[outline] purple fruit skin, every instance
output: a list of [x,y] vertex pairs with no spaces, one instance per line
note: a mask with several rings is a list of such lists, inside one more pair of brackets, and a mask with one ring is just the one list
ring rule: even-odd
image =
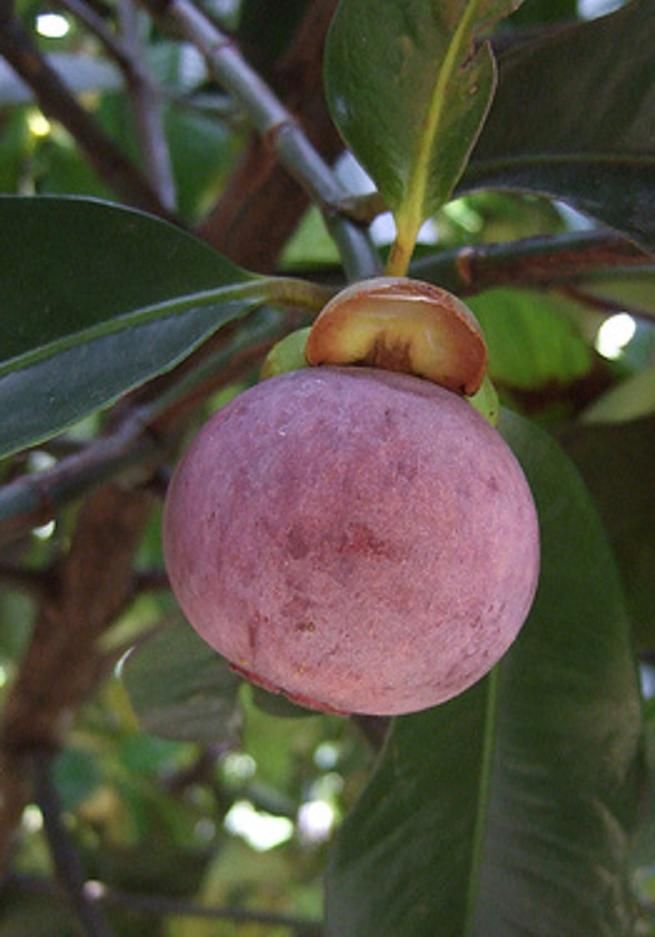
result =
[[168,493],[164,517],[164,552],[172,588],[187,618],[205,640],[254,681],[318,709],[347,713],[400,714],[424,709],[451,698],[480,679],[510,647],[530,610],[540,569],[538,523],[530,490],[518,463],[500,435],[461,398],[433,384],[408,375],[372,369],[323,367],[293,372],[256,385],[215,414],[198,434],[176,471]]

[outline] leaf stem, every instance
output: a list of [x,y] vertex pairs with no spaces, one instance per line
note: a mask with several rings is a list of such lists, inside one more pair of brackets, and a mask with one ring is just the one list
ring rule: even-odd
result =
[[36,800],[43,816],[44,828],[57,876],[66,894],[84,932],[89,937],[111,937],[113,933],[97,905],[89,899],[85,891],[85,876],[79,856],[72,843],[62,822],[62,808],[59,797],[51,776],[52,756],[51,752],[34,752],[31,756]]
[[252,300],[252,307],[268,302],[289,306],[296,306],[318,312],[334,292],[325,287],[295,278],[261,277],[250,277],[243,281],[174,298],[94,324],[78,332],[68,334],[52,342],[0,363],[0,376],[28,366],[78,345],[167,316],[182,314],[191,309],[213,304],[223,305],[236,300]]

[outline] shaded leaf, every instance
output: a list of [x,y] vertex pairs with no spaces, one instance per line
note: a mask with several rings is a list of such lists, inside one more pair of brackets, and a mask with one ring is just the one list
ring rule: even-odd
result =
[[584,423],[597,423],[622,422],[635,419],[655,413],[655,367],[651,367],[617,384],[598,399],[584,411]]
[[655,7],[650,0],[635,0],[613,14],[569,27],[508,54],[499,60],[499,84],[494,103],[465,175],[460,189],[501,188],[536,192],[562,200],[629,235],[646,247],[655,247],[655,127],[652,116],[655,108],[655,64],[651,38],[655,29]]
[[102,774],[96,758],[88,752],[80,748],[70,747],[61,753],[55,761],[53,776],[61,801],[63,809],[69,811],[76,808],[98,788],[102,781]]
[[237,694],[241,682],[225,660],[199,638],[190,625],[182,621],[166,627],[131,651],[123,666],[121,674],[135,711],[143,727],[148,731],[168,739],[203,742],[209,744],[234,741],[239,725]]
[[581,937],[627,937],[632,934],[632,904],[627,881],[629,837],[636,801],[635,767],[640,724],[638,688],[619,582],[599,521],[578,475],[550,438],[518,418],[503,414],[503,430],[523,464],[536,497],[542,533],[542,572],[535,605],[517,642],[491,676],[443,706],[396,720],[374,777],[338,837],[327,879],[327,937],[489,937]]
[[510,21],[510,23],[523,26],[528,25],[535,25],[543,23],[551,23],[559,21],[572,20],[576,18],[578,6],[577,0],[531,0],[520,8]]
[[283,695],[270,693],[257,686],[252,686],[252,701],[263,713],[281,718],[299,718],[312,716],[316,717],[316,711],[307,709],[293,703],[289,699]]
[[474,50],[474,44],[494,23],[517,7],[520,0],[411,0],[386,0],[382,16],[378,0],[342,0],[328,36],[326,51],[326,91],[332,115],[342,135],[375,182],[396,218],[399,231],[417,229],[421,222],[447,200],[462,171],[488,109],[495,85],[495,67],[487,43]]
[[636,638],[642,648],[652,649],[655,645],[655,489],[655,416],[618,423],[598,423],[576,424],[561,430],[559,436],[564,447],[579,469],[599,509],[620,568]]

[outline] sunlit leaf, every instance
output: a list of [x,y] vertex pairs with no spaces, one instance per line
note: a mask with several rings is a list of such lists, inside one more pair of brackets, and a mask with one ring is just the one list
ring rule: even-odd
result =
[[637,373],[633,376],[617,384],[588,407],[584,413],[584,422],[589,423],[603,423],[622,422],[639,418],[655,413],[655,366]]
[[593,356],[590,348],[578,333],[568,315],[574,304],[558,295],[526,290],[495,289],[467,299],[483,328],[489,351],[489,369],[492,379],[508,387],[527,390],[540,388],[551,382],[566,384],[581,377],[591,369]]
[[446,705],[397,720],[372,780],[340,834],[329,869],[327,884],[327,937],[527,937],[629,937],[632,933],[632,904],[627,881],[630,835],[637,797],[635,775],[640,723],[638,690],[622,596],[614,564],[596,514],[577,473],[551,439],[523,421],[504,414],[503,430],[524,466],[538,503],[542,538],[542,572],[535,606],[518,640],[493,675]]
[[655,267],[642,267],[642,268],[626,270],[621,269],[600,271],[595,274],[588,274],[580,278],[577,284],[582,291],[599,299],[614,303],[629,312],[634,312],[655,320]]

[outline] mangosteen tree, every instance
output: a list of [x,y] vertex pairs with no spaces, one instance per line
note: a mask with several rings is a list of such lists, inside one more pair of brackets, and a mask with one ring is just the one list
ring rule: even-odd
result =
[[654,250],[653,8],[649,0],[616,3],[612,12],[570,0],[286,0],[277,4],[60,0],[55,13],[16,4],[0,14],[0,581],[0,932],[193,937],[247,933],[335,937],[630,937],[652,933],[651,689],[655,615]]

